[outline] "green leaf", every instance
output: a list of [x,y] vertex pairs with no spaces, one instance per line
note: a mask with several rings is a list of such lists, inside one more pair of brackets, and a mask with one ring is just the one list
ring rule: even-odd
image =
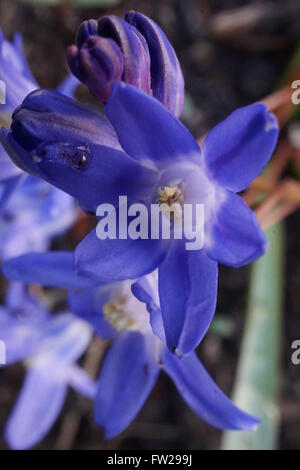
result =
[[256,432],[236,432],[228,431],[223,434],[222,449],[229,450],[271,450],[276,448],[279,424],[278,396],[279,390],[279,364],[283,287],[282,280],[283,266],[283,225],[275,225],[267,233],[270,244],[267,254],[253,265],[250,283],[250,291],[246,325],[242,345],[236,380],[234,388],[233,399],[238,406],[261,419],[261,423]]
[[224,314],[219,313],[214,316],[209,331],[209,333],[222,338],[228,338],[232,336],[234,332],[234,324],[231,318],[227,316]]

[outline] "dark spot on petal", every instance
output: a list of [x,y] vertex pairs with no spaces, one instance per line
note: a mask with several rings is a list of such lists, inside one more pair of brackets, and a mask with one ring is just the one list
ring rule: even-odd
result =
[[90,146],[86,145],[85,146],[81,146],[76,149],[73,153],[68,156],[72,168],[78,170],[83,170],[87,168],[89,164],[91,156],[91,152],[89,147]]
[[50,142],[39,146],[36,150],[36,156],[41,157],[46,157],[48,162],[59,163],[69,167],[75,170],[85,170],[88,166],[90,162],[92,157],[90,148],[88,144],[72,143],[60,143],[58,144]]

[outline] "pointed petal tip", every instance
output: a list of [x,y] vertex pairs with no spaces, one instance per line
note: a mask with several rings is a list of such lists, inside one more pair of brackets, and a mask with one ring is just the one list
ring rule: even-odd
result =
[[271,112],[266,109],[265,126],[265,131],[268,132],[272,131],[276,131],[278,135],[280,129],[279,126],[279,124],[277,118],[274,113]]
[[242,412],[243,416],[243,419],[242,419],[240,424],[237,424],[236,430],[252,432],[256,432],[258,428],[261,423],[260,419],[245,412]]
[[103,428],[103,427],[101,428],[104,436],[105,441],[106,440],[110,440],[117,436],[117,435],[121,433],[119,432],[109,428]]
[[207,168],[212,178],[222,187],[238,193],[247,188],[252,181],[261,173],[273,154],[278,141],[279,131],[279,125],[276,116],[268,110],[267,106],[263,103],[255,103],[237,109],[224,120],[212,129],[205,138],[203,146],[203,152]]

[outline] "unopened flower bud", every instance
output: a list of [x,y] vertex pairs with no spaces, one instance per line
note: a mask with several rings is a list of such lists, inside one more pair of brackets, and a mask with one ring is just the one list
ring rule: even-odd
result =
[[79,27],[76,38],[76,45],[69,47],[67,53],[68,63],[73,74],[83,82],[95,96],[105,103],[109,97],[112,85],[117,81],[121,80],[138,88],[160,100],[174,115],[179,116],[183,110],[184,98],[184,81],[180,65],[174,50],[164,33],[154,21],[139,13],[130,11],[124,20],[115,16],[105,16],[97,20],[92,19],[84,22]]
[[110,39],[92,35],[88,37],[83,43],[82,47],[78,47],[74,45],[69,47],[67,51],[68,64],[73,74],[80,80],[87,85],[94,95],[102,101],[106,102],[110,94],[112,84],[121,79],[123,74],[124,64],[123,54],[116,42]]

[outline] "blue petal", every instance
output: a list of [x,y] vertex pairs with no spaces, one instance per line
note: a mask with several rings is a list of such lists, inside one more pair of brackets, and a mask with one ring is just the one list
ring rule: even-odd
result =
[[35,229],[35,234],[49,242],[55,237],[62,235],[71,228],[77,219],[78,213],[78,209],[73,198],[67,194],[41,180],[39,180],[43,183],[44,195],[41,191],[38,201],[39,205],[36,210],[35,219],[36,228]]
[[115,132],[105,117],[101,114],[91,110],[74,100],[55,91],[41,89],[29,94],[25,99],[20,107],[16,109],[13,115],[11,130],[14,138],[18,144],[29,152],[33,151],[40,143],[51,142],[75,142],[92,143],[109,146],[115,148],[120,148]]
[[258,419],[247,414],[236,407],[230,399],[225,396],[211,378],[194,352],[180,360],[166,350],[163,357],[163,365],[166,372],[170,376],[186,403],[190,406],[192,410],[208,423],[217,428],[222,429],[243,430],[254,431],[259,423]]
[[[6,208],[5,215],[9,217],[9,222],[6,221],[6,231],[19,237],[21,231],[24,239],[31,239],[31,247],[25,251],[34,251],[36,241],[43,238],[48,240],[63,233],[70,228],[75,221],[77,216],[77,210],[74,200],[70,196],[45,182],[41,179],[30,175],[25,178],[22,184],[14,194]],[[15,256],[20,254],[18,248]]]
[[79,317],[85,320],[91,324],[99,336],[104,339],[110,338],[114,336],[116,332],[109,322],[105,318],[103,314],[103,306],[110,301],[112,291],[113,287],[108,285],[109,286],[104,286],[72,293],[68,297],[70,310]]
[[32,159],[31,155],[20,145],[16,142],[11,132],[6,129],[2,127],[0,130],[0,141],[3,147],[15,165],[17,165],[20,169],[28,172],[34,175],[38,175],[38,169],[35,162]]
[[26,298],[36,300],[35,297],[28,295],[27,291],[26,286],[21,283],[15,282],[11,282],[8,287],[5,294],[5,305],[8,309],[13,311],[16,310],[21,309]]
[[154,97],[160,101],[176,116],[180,116],[182,112],[184,103],[184,81],[180,65],[174,50],[165,34],[156,23],[146,16],[134,11],[130,11],[126,16],[126,21],[138,29],[146,40],[149,50],[151,61],[151,85]]
[[166,336],[167,344],[170,350],[180,356],[188,353],[194,349],[202,339],[210,324],[215,310],[217,293],[217,263],[211,260],[206,254],[204,250],[192,251],[186,251],[184,248],[184,243],[173,243],[173,244],[159,270],[159,286],[160,302]]
[[96,234],[96,230],[92,230],[81,242],[77,247],[75,251],[75,269],[79,274],[93,277],[100,282],[106,283],[141,277],[155,270],[165,256],[165,245],[160,240],[144,239],[133,240],[129,238],[125,239],[112,239],[100,240]]
[[13,449],[26,449],[32,447],[42,440],[49,431],[56,420],[63,406],[66,396],[67,390],[67,386],[64,381],[57,380],[57,378],[50,373],[48,368],[32,368],[27,374],[16,404],[10,416],[5,428],[5,438],[9,445]]
[[139,333],[123,333],[115,340],[105,356],[100,375],[95,402],[94,416],[96,421],[104,430],[106,438],[111,438],[124,430],[136,416],[140,410],[152,389],[156,381],[159,372],[159,368],[153,352],[153,345],[148,343],[148,338]]
[[130,201],[140,201],[148,198],[157,179],[157,173],[137,162],[124,152],[104,146],[89,144],[68,144],[59,142],[40,145],[34,154],[40,160],[39,169],[41,176],[51,183],[76,198],[82,207],[91,211],[95,211],[101,203],[113,204],[117,208],[119,203],[119,196],[127,196]]
[[94,19],[90,19],[82,22],[79,27],[76,34],[76,43],[79,48],[90,36],[92,36],[97,35],[98,31],[98,21]]
[[156,99],[131,86],[120,82],[113,86],[112,92],[106,108],[107,114],[116,131],[121,144],[125,151],[133,157],[142,161],[149,161],[160,167],[176,162],[176,159],[189,160],[200,164],[200,150],[197,143],[187,129]]
[[266,106],[262,104],[254,104],[235,111],[224,121],[218,125],[209,133],[204,142],[203,147],[203,152],[206,165],[212,178],[220,185],[234,192],[238,192],[246,188],[251,182],[263,169],[271,157],[276,145],[278,139],[279,129],[276,118],[273,114],[269,112]]
[[73,98],[76,90],[77,88],[80,84],[79,80],[73,75],[71,73],[67,75],[67,76],[59,85],[57,88],[57,91],[62,94],[68,97]]
[[[69,313],[62,313],[52,318],[45,328],[44,340],[40,343],[38,353],[35,361],[43,366],[48,362],[55,364],[55,373],[59,377],[62,375],[66,381],[67,377],[65,370],[71,364],[75,362],[85,352],[91,341],[92,335],[92,330],[89,324],[79,319],[75,316]],[[62,374],[60,369],[62,369]]]
[[96,395],[96,384],[95,380],[90,377],[85,371],[76,365],[72,365],[74,366],[69,369],[68,378],[68,382],[70,386],[79,393],[89,399],[94,399]]
[[123,55],[120,48],[114,40],[97,36],[90,36],[81,47],[71,46],[67,49],[67,61],[72,73],[82,81],[97,98],[106,103],[110,93],[112,84],[121,79],[124,67]]
[[3,273],[8,279],[23,282],[28,284],[32,283],[39,284],[46,286],[63,288],[68,289],[87,288],[96,284],[93,280],[77,275],[74,270],[73,252],[46,252],[44,253],[28,253],[19,257],[8,260],[3,265]]
[[2,210],[8,200],[13,193],[16,188],[21,182],[25,176],[21,170],[15,165],[9,157],[7,153],[4,149],[0,143],[0,210]]
[[24,48],[23,37],[21,33],[18,32],[14,34],[13,41],[12,45],[14,46],[14,51],[17,57],[17,60],[20,65],[22,64],[22,75],[28,78],[32,83],[36,85],[36,89],[38,86],[36,80],[30,68],[26,57]]
[[6,363],[11,364],[28,358],[35,353],[43,337],[48,326],[50,316],[48,312],[39,301],[39,300],[28,293],[24,285],[16,283],[11,283],[7,290],[5,298],[5,307],[0,307],[0,339],[6,343]]
[[2,211],[5,207],[8,201],[20,183],[23,177],[22,175],[10,178],[5,181],[0,182],[0,211]]
[[45,323],[44,320],[31,322],[26,316],[23,318],[19,318],[7,309],[0,307],[0,339],[6,344],[6,364],[9,365],[31,357],[36,350],[43,336]]
[[5,151],[0,144],[0,180],[1,182],[7,179],[18,176],[21,176],[22,174],[21,170],[13,163]]
[[8,200],[3,209],[3,218],[0,233],[0,257],[4,260],[18,256],[31,251],[43,251],[47,249],[51,240],[55,237],[63,233],[70,228],[75,221],[77,216],[77,210],[74,200],[67,194],[50,185],[41,179],[36,178],[32,176],[26,176],[24,172],[24,180],[11,195]]
[[135,297],[141,302],[145,303],[150,316],[150,323],[154,334],[156,335],[164,342],[166,341],[162,315],[161,311],[159,307],[159,299],[155,298],[159,296],[154,291],[154,290],[147,277],[143,277],[134,283],[131,287],[132,292]]
[[6,112],[13,109],[20,104],[26,95],[38,87],[38,86],[31,72],[27,63],[22,44],[22,40],[20,35],[16,35],[14,39],[14,43],[11,43],[5,39],[1,31],[0,36],[0,78],[6,85],[6,105],[3,106],[3,111]]
[[207,253],[210,257],[218,262],[226,265],[235,267],[249,264],[261,256],[266,252],[268,244],[267,240],[259,224],[255,214],[245,203],[242,198],[226,190],[225,198],[218,208],[209,223],[206,234]]
[[123,81],[142,89],[149,94],[151,89],[150,64],[150,59],[147,45],[144,39],[137,30],[122,19],[115,16],[111,15],[100,18],[98,22],[98,34],[101,36],[111,38],[118,44],[122,51],[124,59],[124,69],[122,77]]
[[[20,449],[31,447],[44,437],[55,421],[64,403],[68,382],[90,397],[93,391],[93,385],[82,373],[80,377],[70,371],[73,362],[79,358],[90,343],[92,332],[89,326],[85,323],[76,319],[72,315],[66,314],[57,316],[47,323],[43,329],[43,336],[40,341],[38,351],[31,363],[31,368],[27,375],[20,395],[5,430],[5,437],[11,448]],[[31,343],[33,343],[33,336],[31,335]]]
[[33,324],[41,324],[46,323],[49,318],[49,313],[45,306],[41,302],[39,298],[28,292],[27,286],[21,283],[15,282],[11,282],[8,287],[6,291],[5,298],[5,305],[11,312],[15,320],[26,320],[28,325],[29,320]]

